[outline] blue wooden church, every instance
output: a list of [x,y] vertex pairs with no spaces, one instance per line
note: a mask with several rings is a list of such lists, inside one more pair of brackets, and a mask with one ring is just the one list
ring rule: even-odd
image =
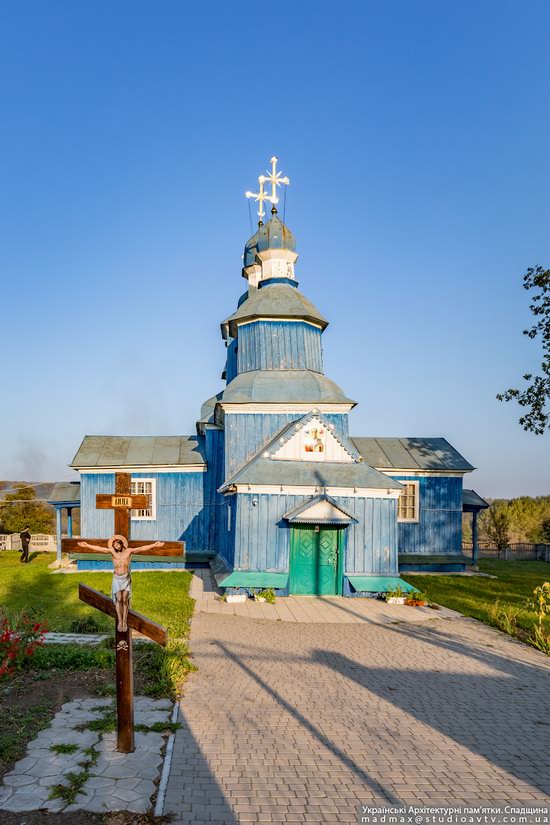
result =
[[[132,513],[132,538],[186,541],[186,566],[209,562],[219,584],[230,592],[272,587],[282,594],[371,595],[397,582],[400,570],[462,571],[466,562],[462,552],[463,476],[474,469],[444,438],[350,436],[349,416],[356,403],[323,371],[322,337],[329,321],[299,289],[295,271],[297,258],[295,237],[276,212],[278,186],[286,185],[273,157],[271,172],[259,178],[259,193],[251,193],[259,203],[259,228],[245,245],[242,274],[248,285],[232,313],[220,324],[226,351],[224,387],[203,404],[195,435],[146,437],[85,436],[72,463],[81,478],[81,535],[107,538],[113,531],[113,511],[95,509],[95,494],[114,491],[114,472],[131,472],[133,492],[149,495],[149,508]],[[101,567],[109,563],[89,556],[77,557],[80,568]],[[147,567],[174,563],[168,558],[140,562]],[[264,202],[272,203],[271,216],[264,224]]]

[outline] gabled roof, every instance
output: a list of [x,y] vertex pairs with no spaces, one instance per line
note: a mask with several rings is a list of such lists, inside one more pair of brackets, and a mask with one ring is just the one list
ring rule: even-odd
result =
[[85,436],[70,466],[77,469],[92,468],[109,468],[129,466],[156,467],[154,466],[206,465],[203,450],[203,440],[197,436]]
[[52,504],[69,503],[75,504],[77,507],[80,503],[80,481],[74,482],[56,482],[53,486],[52,490],[48,498],[48,503]]
[[468,472],[475,469],[445,438],[420,438],[360,437],[352,436],[351,439],[363,457],[370,465],[379,469],[390,470],[426,470],[443,471],[447,470]]
[[351,440],[342,436],[335,430],[334,426],[325,418],[323,414],[314,409],[299,419],[289,423],[264,446],[261,452],[264,454],[268,452],[272,454],[277,451],[283,446],[301,429],[306,426],[314,419],[318,419],[323,425],[355,461],[363,461],[362,457]]
[[356,405],[354,401],[348,398],[338,386],[324,375],[307,370],[256,370],[239,374],[229,383],[223,392],[221,403],[305,403],[313,406],[317,404],[336,403]]
[[236,328],[239,322],[256,318],[301,319],[310,321],[325,329],[328,324],[327,320],[311,302],[294,287],[287,284],[270,284],[256,290],[239,306],[237,310],[221,324],[223,334],[228,326],[231,337],[236,337]]
[[318,524],[349,524],[358,521],[350,513],[332,498],[325,494],[322,494],[306,500],[285,514],[283,518],[291,523]]

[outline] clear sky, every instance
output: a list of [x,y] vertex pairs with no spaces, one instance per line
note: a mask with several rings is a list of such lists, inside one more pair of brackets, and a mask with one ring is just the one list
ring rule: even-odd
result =
[[0,421],[0,478],[44,480],[71,478],[68,466],[84,434],[194,434],[201,402],[220,389],[225,353],[218,325],[233,309],[245,283],[240,276],[242,248],[251,232],[245,189],[253,188],[273,153],[290,179],[285,220],[297,236],[299,287],[332,322],[324,336],[325,372],[359,403],[349,422],[354,435],[444,436],[479,469],[465,481],[483,495],[550,494],[550,436],[527,435],[518,425],[519,410],[494,398],[540,364],[540,348],[520,333],[530,319],[521,277],[528,265],[550,265],[549,68],[550,5],[545,1],[473,0],[362,0],[358,2],[186,2],[22,0],[2,3],[0,35],[0,267],[3,344]]

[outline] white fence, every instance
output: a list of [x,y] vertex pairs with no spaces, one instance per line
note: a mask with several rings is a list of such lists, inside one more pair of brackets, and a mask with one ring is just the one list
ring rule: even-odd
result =
[[[33,534],[31,538],[30,547],[30,551],[52,552],[56,552],[56,536],[47,534]],[[0,534],[0,551],[9,550],[21,550],[21,541],[18,534]]]

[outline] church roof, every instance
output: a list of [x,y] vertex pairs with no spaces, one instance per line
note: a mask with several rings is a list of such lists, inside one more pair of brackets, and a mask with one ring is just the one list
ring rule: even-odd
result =
[[195,436],[85,436],[70,466],[77,469],[94,468],[137,467],[207,465],[203,452],[203,443],[201,437]]
[[251,484],[292,486],[343,487],[353,487],[375,489],[401,489],[401,484],[372,468],[365,462],[337,462],[281,461],[269,458],[258,457],[251,461],[226,480],[219,491],[224,492],[231,486],[237,484]]
[[357,522],[357,519],[336,501],[332,498],[325,494],[321,494],[314,497],[308,498],[299,505],[283,515],[283,518],[291,523],[314,524],[330,524],[345,525]]
[[345,403],[355,405],[336,384],[322,374],[306,370],[258,370],[239,374],[229,383],[223,392],[221,403],[305,403],[313,405],[331,403]]
[[236,328],[239,322],[255,318],[259,318],[302,319],[318,324],[324,330],[329,323],[315,306],[293,286],[286,284],[269,284],[256,290],[239,306],[237,310],[222,323],[222,332],[229,325],[229,333],[232,337],[236,337]]
[[410,470],[459,471],[468,472],[476,469],[444,438],[430,438],[410,437],[406,438],[390,437],[360,437],[352,436],[351,439],[363,457],[370,465],[379,469],[390,470]]

